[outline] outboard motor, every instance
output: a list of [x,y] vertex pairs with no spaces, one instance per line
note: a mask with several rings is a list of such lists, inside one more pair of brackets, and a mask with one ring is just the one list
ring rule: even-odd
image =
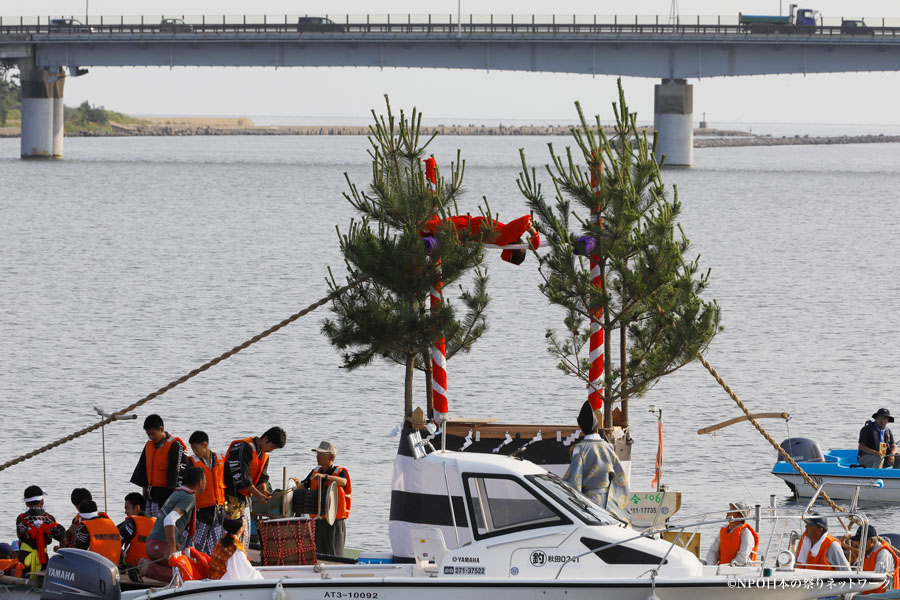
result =
[[[797,462],[825,462],[824,455],[818,443],[813,440],[805,438],[788,438],[780,444],[782,449]],[[779,453],[778,458],[778,462],[786,462],[783,456]]]
[[46,570],[41,596],[41,600],[82,600],[86,598],[109,600],[121,600],[118,567],[105,557],[93,552],[81,549],[65,548],[50,558]]

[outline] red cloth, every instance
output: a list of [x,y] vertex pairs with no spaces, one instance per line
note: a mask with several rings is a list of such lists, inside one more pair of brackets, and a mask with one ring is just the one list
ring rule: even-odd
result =
[[[507,223],[496,221],[491,221],[493,228],[492,234],[481,241],[502,247],[519,242],[531,225],[532,219],[530,215],[525,215]],[[454,216],[444,221],[444,223],[452,223],[460,233],[467,233],[472,236],[480,236],[482,228],[488,223],[488,219],[484,217]],[[427,221],[421,235],[433,235],[443,221],[437,216]],[[531,246],[536,249],[540,244],[540,235],[534,234],[529,241]],[[500,257],[509,263],[512,256],[512,250],[503,250]]]
[[53,523],[43,522],[39,525],[26,520],[23,515],[23,520],[29,528],[27,532],[34,542],[34,547],[37,551],[41,565],[46,565],[48,561],[46,550],[46,537],[51,536],[52,529],[58,524],[54,521]]

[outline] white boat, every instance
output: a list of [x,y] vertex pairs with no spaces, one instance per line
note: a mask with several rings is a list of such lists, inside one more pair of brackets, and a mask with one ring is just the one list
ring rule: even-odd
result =
[[[776,525],[766,550],[772,555],[753,567],[706,566],[683,547],[659,539],[658,530],[639,531],[618,520],[556,476],[528,461],[505,456],[442,451],[427,453],[419,439],[415,442],[417,458],[441,473],[448,499],[461,493],[463,511],[450,510],[454,528],[468,528],[472,540],[448,551],[441,529],[433,526],[411,529],[416,558],[413,563],[260,567],[262,581],[189,581],[169,588],[112,593],[106,583],[107,592],[80,589],[82,582],[98,587],[97,569],[77,565],[92,553],[64,549],[48,566],[43,597],[48,600],[91,597],[112,600],[170,599],[214,600],[419,600],[423,594],[432,599],[455,600],[463,596],[475,600],[494,600],[498,594],[513,592],[522,600],[557,598],[568,600],[629,599],[699,600],[762,594],[776,600],[816,598],[877,588],[885,581],[885,574],[854,571],[813,571],[793,568],[792,556],[773,541]],[[118,577],[113,564],[105,561],[111,576]],[[89,559],[99,564],[106,560],[95,555]],[[774,566],[776,553],[782,566]]]

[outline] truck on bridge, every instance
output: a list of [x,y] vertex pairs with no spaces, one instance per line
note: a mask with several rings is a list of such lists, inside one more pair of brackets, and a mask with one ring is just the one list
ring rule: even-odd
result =
[[796,4],[790,4],[790,15],[747,15],[739,12],[739,23],[747,31],[751,33],[774,33],[813,32],[817,25],[818,11],[806,8],[798,9]]

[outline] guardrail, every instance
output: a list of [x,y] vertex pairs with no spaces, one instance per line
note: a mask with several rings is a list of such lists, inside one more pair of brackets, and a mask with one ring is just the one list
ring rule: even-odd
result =
[[[313,17],[287,15],[196,15],[92,16],[86,19],[75,16],[53,17],[0,17],[0,34],[159,34],[284,33],[348,35],[381,34],[430,35],[575,35],[627,34],[682,35],[753,35],[851,36],[859,38],[867,36],[897,36],[900,31],[900,18],[868,19],[866,31],[852,34],[842,32],[841,18],[823,18],[816,28],[782,28],[778,31],[764,34],[750,31],[749,26],[740,24],[738,16],[681,16],[675,24],[664,15],[455,15],[451,14],[399,15],[324,15]],[[57,19],[71,19],[71,24],[52,24]],[[163,19],[179,19],[179,23],[162,24]],[[310,19],[327,19],[320,23],[309,23]]]

